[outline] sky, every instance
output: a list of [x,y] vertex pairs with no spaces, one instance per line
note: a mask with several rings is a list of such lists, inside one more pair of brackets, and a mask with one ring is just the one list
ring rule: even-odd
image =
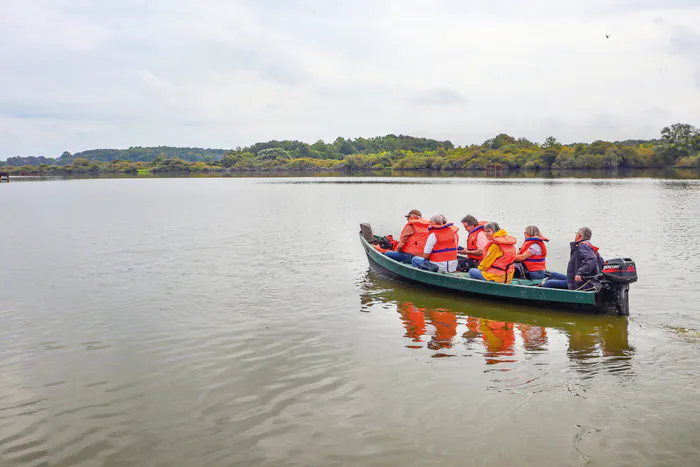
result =
[[274,139],[295,139],[312,143],[319,139],[369,137],[393,133],[449,140],[458,145],[478,144],[500,132],[541,142],[551,134],[564,143],[657,138],[662,127],[681,121],[700,127],[700,0],[431,0],[0,0],[0,161],[13,156],[59,157],[63,151],[167,145],[228,149]]

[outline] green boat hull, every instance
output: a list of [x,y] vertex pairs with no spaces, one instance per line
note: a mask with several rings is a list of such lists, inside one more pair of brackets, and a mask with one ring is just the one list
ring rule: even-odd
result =
[[526,305],[545,305],[558,308],[567,308],[590,312],[618,312],[613,294],[607,293],[604,289],[596,292],[590,291],[576,291],[538,287],[534,285],[539,281],[515,280],[510,284],[504,284],[472,279],[465,273],[437,273],[415,268],[410,265],[393,260],[376,250],[361,234],[360,239],[371,266],[383,273],[408,281],[432,287],[437,287],[454,291],[458,293],[473,295],[505,301],[517,302]]

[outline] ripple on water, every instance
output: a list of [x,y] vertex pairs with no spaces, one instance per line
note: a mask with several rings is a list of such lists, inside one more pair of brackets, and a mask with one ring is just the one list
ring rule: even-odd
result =
[[[0,367],[4,382],[0,397],[0,465],[208,465],[449,464],[564,465],[581,463],[653,465],[700,460],[694,429],[699,412],[695,331],[700,323],[694,304],[700,247],[695,236],[698,184],[633,181],[550,181],[398,180],[394,183],[262,183],[222,180],[87,181],[42,185],[43,194],[28,189],[1,206],[16,222],[0,231],[4,268],[0,269]],[[605,255],[634,257],[641,277],[633,287],[631,320],[584,316],[467,299],[378,278],[369,272],[356,236],[358,221],[371,221],[377,231],[399,233],[402,219],[389,199],[403,199],[408,205],[458,218],[464,214],[464,199],[477,200],[474,209],[499,221],[512,233],[534,222],[551,238],[551,265],[565,268],[570,233],[583,222],[598,222],[594,236]],[[261,227],[273,253],[262,256],[248,218]],[[674,219],[650,238],[648,229],[661,218]],[[680,237],[688,243],[680,261],[672,250]]]

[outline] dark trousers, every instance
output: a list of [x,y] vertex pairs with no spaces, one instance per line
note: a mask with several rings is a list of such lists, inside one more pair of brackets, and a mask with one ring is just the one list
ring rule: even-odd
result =
[[411,264],[412,259],[413,255],[404,252],[388,251],[384,253],[388,257],[396,261],[404,263]]
[[470,269],[475,268],[478,266],[479,263],[480,262],[471,258],[467,258],[459,257],[458,260],[458,266],[457,270],[462,272],[466,272]]

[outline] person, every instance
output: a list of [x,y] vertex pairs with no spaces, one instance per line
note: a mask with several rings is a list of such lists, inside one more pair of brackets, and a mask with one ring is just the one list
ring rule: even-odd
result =
[[460,253],[468,255],[466,261],[460,261],[460,269],[468,270],[477,267],[479,263],[483,258],[484,254],[484,248],[489,241],[483,229],[487,222],[479,222],[473,215],[467,214],[461,221],[465,229],[468,233],[466,250],[460,250]]
[[544,279],[545,275],[547,250],[544,242],[550,241],[541,235],[539,227],[532,225],[526,227],[524,232],[525,240],[514,260],[521,263],[532,280]]
[[407,222],[401,232],[400,239],[395,251],[389,251],[385,252],[386,256],[397,261],[410,264],[413,256],[422,256],[429,233],[430,222],[422,217],[421,211],[413,208],[406,216]]
[[511,283],[515,269],[514,264],[516,252],[515,247],[516,239],[508,234],[495,222],[489,222],[484,226],[484,230],[489,242],[485,247],[485,256],[476,268],[469,269],[469,276],[474,279],[506,283]]
[[570,242],[570,256],[566,275],[554,272],[541,285],[548,288],[557,288],[575,290],[590,290],[595,288],[599,285],[600,281],[597,277],[601,272],[603,263],[603,259],[598,253],[598,248],[591,244],[592,230],[587,227],[582,227],[577,232],[574,242]]
[[413,267],[421,267],[428,260],[438,267],[438,272],[456,272],[458,263],[457,258],[457,248],[459,240],[459,229],[451,223],[447,223],[446,217],[441,214],[435,214],[430,219],[430,233],[426,242],[422,257],[416,255],[412,260]]

